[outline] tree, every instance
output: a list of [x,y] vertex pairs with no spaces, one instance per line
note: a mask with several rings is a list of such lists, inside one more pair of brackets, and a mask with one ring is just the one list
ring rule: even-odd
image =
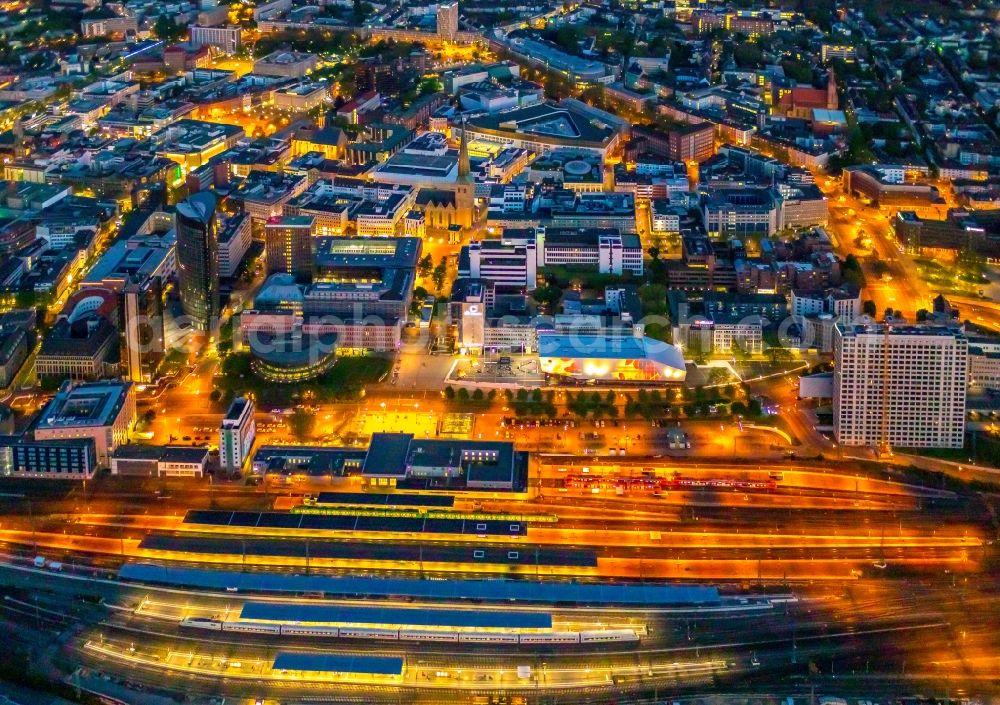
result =
[[456,394],[454,388],[450,385],[445,388],[444,393],[446,399],[450,401],[455,399]]
[[371,17],[374,11],[374,7],[369,3],[362,0],[354,0],[352,11],[352,18],[355,24],[359,25]]
[[161,39],[166,43],[172,43],[184,35],[185,29],[179,26],[174,18],[165,14],[159,16],[154,24],[153,31],[157,38]]
[[580,31],[572,25],[567,24],[556,30],[552,38],[555,43],[563,49],[571,53],[575,53],[578,47],[580,39]]
[[729,373],[725,368],[719,367],[714,367],[709,370],[708,379],[708,384],[715,386],[723,384],[729,380]]
[[787,348],[777,346],[769,348],[767,352],[772,362],[787,362],[792,360],[792,352]]
[[213,389],[210,395],[210,400],[215,403],[219,402],[222,398],[222,394],[221,390],[217,389]]
[[553,312],[555,308],[562,296],[562,290],[553,286],[543,286],[535,289],[532,293],[532,298],[549,312]]
[[421,95],[429,95],[443,90],[443,84],[437,79],[432,77],[422,80],[417,91]]
[[474,402],[480,402],[484,401],[485,395],[482,389],[476,388],[473,393],[471,397]]
[[432,278],[435,284],[436,289],[441,293],[447,273],[447,259],[443,256],[440,261],[434,269],[432,274]]
[[420,276],[425,278],[431,275],[434,266],[431,254],[427,254],[421,258],[417,266],[418,272]]
[[877,316],[877,306],[874,300],[865,300],[862,307],[864,314],[874,318]]
[[315,418],[313,414],[301,408],[297,408],[288,418],[289,429],[294,438],[300,442],[304,442],[308,440],[312,437],[315,426]]
[[847,283],[854,284],[859,288],[863,288],[865,284],[865,278],[860,263],[855,255],[851,254],[845,258],[842,267],[842,274],[843,280]]

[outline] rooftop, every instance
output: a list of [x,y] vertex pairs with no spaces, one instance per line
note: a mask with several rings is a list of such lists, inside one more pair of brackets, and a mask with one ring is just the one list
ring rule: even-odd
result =
[[360,674],[389,676],[394,675],[399,676],[403,674],[404,661],[403,657],[348,655],[344,654],[293,652],[277,653],[273,663],[273,670]]
[[69,382],[64,383],[56,395],[44,410],[34,425],[35,430],[50,430],[75,427],[84,428],[111,425],[125,403],[132,386],[130,382],[102,381],[73,385]]

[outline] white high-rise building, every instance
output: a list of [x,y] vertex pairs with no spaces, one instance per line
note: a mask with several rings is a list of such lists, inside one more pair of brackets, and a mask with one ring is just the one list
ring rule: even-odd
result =
[[837,325],[834,335],[833,420],[835,437],[838,443],[849,446],[877,446],[886,440],[891,447],[961,448],[964,444],[968,342],[964,333],[957,329],[926,326],[890,326],[887,335],[884,325],[848,326]]
[[457,1],[453,2],[442,3],[437,6],[436,17],[436,23],[437,33],[440,38],[447,40],[451,40],[455,38],[459,28],[459,10]]
[[256,429],[253,402],[246,398],[237,397],[233,401],[221,424],[220,429],[219,447],[221,468],[227,472],[240,472],[249,454],[254,442]]

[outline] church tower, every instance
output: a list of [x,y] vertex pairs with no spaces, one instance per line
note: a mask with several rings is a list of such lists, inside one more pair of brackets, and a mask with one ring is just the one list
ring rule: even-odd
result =
[[472,175],[468,152],[466,123],[463,117],[458,162],[458,174],[455,189],[456,223],[463,227],[471,227],[474,221],[475,211],[475,181]]

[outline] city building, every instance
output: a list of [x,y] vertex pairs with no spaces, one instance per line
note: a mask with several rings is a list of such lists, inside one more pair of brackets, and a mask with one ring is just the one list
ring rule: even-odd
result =
[[35,442],[86,438],[93,440],[98,467],[109,467],[111,454],[119,445],[127,443],[135,425],[136,417],[135,390],[131,382],[106,381],[75,384],[67,380],[29,428]]
[[960,330],[945,327],[874,325],[838,325],[834,333],[833,426],[836,440],[840,445],[909,448],[963,448],[965,440],[966,393],[968,373],[968,340]]
[[256,432],[255,409],[253,402],[245,397],[237,397],[232,402],[221,424],[219,432],[219,444],[220,464],[222,471],[230,473],[237,473],[241,471],[246,463],[255,439]]
[[[261,330],[252,331],[249,336],[249,349],[252,356],[251,367],[254,373],[266,381],[278,384],[293,384],[315,379],[331,369],[336,362],[338,349],[337,344],[343,337],[337,327],[343,328],[344,324],[339,321],[329,324],[325,320],[319,325],[308,326],[298,321],[290,331],[274,333]],[[375,346],[356,345],[354,349],[367,351]]]
[[710,236],[721,237],[770,236],[779,230],[779,202],[770,188],[744,187],[746,188],[710,188],[704,198],[703,209],[703,221],[707,232]]
[[459,276],[466,276],[476,279],[485,279],[498,286],[533,290],[537,285],[537,268],[536,243],[532,240],[516,243],[505,240],[483,240],[473,242],[463,248],[459,258]]
[[893,175],[891,170],[870,165],[846,167],[843,171],[843,187],[845,192],[860,196],[877,205],[894,206],[918,206],[943,202],[937,188],[929,183],[921,182],[903,181],[903,170],[899,168],[900,176]]
[[223,53],[230,55],[236,54],[242,46],[242,28],[238,26],[202,26],[194,24],[189,26],[189,40],[193,48],[199,48],[206,46],[218,48]]
[[670,130],[667,134],[668,146],[666,156],[673,160],[685,162],[702,162],[712,157],[715,152],[715,126],[707,122],[687,124]]
[[364,485],[370,489],[393,489],[486,490],[512,492],[521,492],[526,489],[527,471],[527,455],[515,450],[513,442],[419,439],[408,433],[374,433],[360,470]]
[[84,480],[92,478],[98,467],[95,445],[93,438],[33,441],[30,432],[20,436],[0,436],[0,477],[17,477],[41,479],[72,480]]
[[186,316],[190,317],[192,324],[200,330],[210,331],[219,325],[220,307],[219,278],[219,245],[216,209],[216,198],[211,192],[203,191],[193,195],[178,205],[176,211],[177,233],[177,265],[181,303]]
[[279,88],[274,91],[274,104],[276,108],[294,113],[303,113],[324,105],[329,97],[329,87],[324,83],[304,81],[291,86]]
[[862,316],[862,304],[860,290],[857,286],[846,284],[840,287],[827,289],[806,289],[794,288],[791,292],[791,312],[793,316],[807,316],[813,314],[828,313],[836,317],[843,325],[850,325]]
[[223,219],[218,230],[219,248],[219,276],[225,278],[233,278],[238,272],[252,242],[252,235],[251,216],[245,212]]
[[166,354],[162,300],[163,295],[160,279],[152,279],[131,281],[125,284],[120,293],[120,332],[121,374],[122,378],[135,383],[146,384],[153,382]]
[[202,478],[207,470],[209,455],[209,448],[194,446],[170,446],[126,444],[116,448],[112,454],[110,469],[112,475],[138,477],[173,477]]
[[112,323],[103,316],[89,314],[71,322],[67,319],[58,320],[45,336],[35,358],[35,373],[41,380],[48,381],[68,379],[75,380],[96,380],[113,374],[118,370],[117,357],[114,353],[118,339],[118,333]]
[[541,370],[550,377],[583,380],[593,379],[603,383],[628,383],[647,382],[680,383],[687,377],[683,356],[676,346],[647,337],[575,334],[552,334],[538,335],[539,358]]
[[17,310],[0,316],[0,388],[6,388],[12,384],[25,361],[32,343],[32,333],[34,316],[26,317],[19,316]]
[[594,152],[604,158],[620,144],[623,132],[615,122],[602,122],[572,105],[543,103],[492,114],[479,115],[471,118],[459,129],[468,132],[468,140],[527,150],[536,154],[546,154],[556,149],[569,147],[582,151]]
[[[299,374],[318,374],[317,370],[332,359],[335,353],[390,352],[398,349],[403,325],[409,312],[422,242],[415,238],[315,237],[313,284],[298,285],[290,274],[271,275],[258,292],[252,307],[240,314],[240,342],[257,342],[258,352],[273,343],[277,357],[269,358],[276,377],[283,366]],[[311,349],[314,353],[296,357],[287,355],[295,346],[304,351]],[[292,373],[285,369],[280,375],[287,380]],[[282,342],[297,336],[296,344]]]
[[383,163],[376,166],[372,173],[374,179],[388,183],[405,184],[417,186],[450,186],[455,184],[459,169],[457,152],[449,147],[445,135],[434,132],[426,132],[417,137],[403,149],[390,157]]
[[316,55],[285,50],[279,50],[254,61],[253,70],[255,74],[285,78],[300,78],[311,72],[316,67],[317,61]]
[[312,216],[298,215],[273,217],[266,222],[264,234],[268,274],[285,273],[293,275],[297,281],[307,283],[311,281],[313,268],[312,243],[315,220]]
[[538,229],[543,245],[543,259],[545,266],[582,266],[596,269],[599,273],[619,275],[627,271],[640,277],[643,273],[643,249],[639,236],[634,233],[622,234],[617,228],[576,228],[546,227]]

